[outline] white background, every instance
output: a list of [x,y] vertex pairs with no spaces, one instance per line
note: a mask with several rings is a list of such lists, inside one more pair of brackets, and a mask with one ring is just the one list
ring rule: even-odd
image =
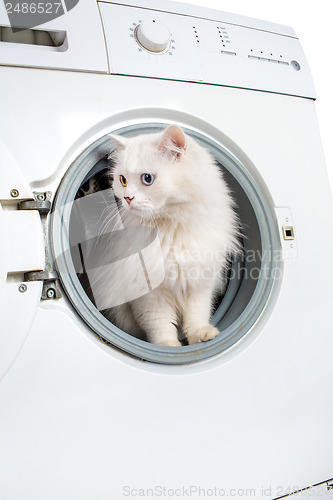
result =
[[302,0],[192,0],[182,0],[182,3],[197,5],[260,19],[292,27],[296,33],[301,43],[311,69],[317,96],[316,106],[318,119],[331,186],[333,191],[333,129],[332,124],[333,102],[333,79],[331,65],[333,44],[332,39],[332,24],[330,2],[326,0],[318,0],[314,2],[306,2]]

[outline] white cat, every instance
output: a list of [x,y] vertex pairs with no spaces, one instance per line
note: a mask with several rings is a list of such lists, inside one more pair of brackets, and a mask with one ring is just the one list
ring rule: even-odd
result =
[[[128,139],[121,136],[110,135],[117,146],[110,156],[113,163],[111,171],[113,191],[121,208],[121,226],[132,230],[125,239],[130,247],[137,232],[133,229],[148,227],[155,232],[156,238],[150,235],[151,253],[128,252],[127,244],[123,245],[123,256],[136,253],[130,258],[125,258],[108,270],[99,273],[97,294],[104,294],[114,306],[104,313],[114,324],[126,332],[159,345],[170,346],[181,346],[180,340],[185,336],[189,344],[211,340],[219,334],[219,330],[209,323],[214,294],[223,288],[223,273],[232,254],[238,251],[238,223],[233,201],[220,169],[208,151],[175,125],[171,125],[161,133],[144,134]],[[108,249],[106,244],[105,252],[115,252],[114,247]],[[131,297],[130,301],[124,303],[126,296]]]

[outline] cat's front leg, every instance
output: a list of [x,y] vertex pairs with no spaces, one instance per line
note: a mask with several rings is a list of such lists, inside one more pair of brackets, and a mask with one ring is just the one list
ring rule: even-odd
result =
[[218,329],[210,324],[209,321],[211,312],[213,291],[211,287],[208,286],[200,288],[193,288],[189,289],[183,313],[183,330],[187,337],[189,345],[210,340],[214,338],[220,333]]
[[136,320],[140,326],[146,333],[148,341],[155,344],[165,346],[182,346],[178,339],[177,330],[177,317],[176,308],[172,297],[158,289],[156,289],[148,294],[132,302],[132,307]]

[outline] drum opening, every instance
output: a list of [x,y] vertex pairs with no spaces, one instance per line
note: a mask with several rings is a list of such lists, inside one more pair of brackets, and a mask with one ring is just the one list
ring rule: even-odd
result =
[[[227,271],[226,288],[216,297],[211,322],[222,332],[214,339],[204,343],[189,345],[184,341],[182,347],[167,347],[150,344],[139,331],[137,337],[121,330],[108,320],[107,309],[103,303],[96,303],[96,299],[86,266],[91,245],[100,245],[100,239],[104,237],[97,228],[103,214],[112,204],[116,214],[117,203],[110,186],[109,164],[107,157],[113,146],[110,138],[106,135],[94,143],[77,158],[68,171],[58,192],[54,210],[62,215],[54,218],[53,231],[54,251],[58,269],[64,289],[79,315],[103,341],[138,358],[157,363],[174,364],[197,362],[222,353],[240,341],[254,326],[265,308],[275,281],[275,269],[281,265],[274,257],[279,244],[271,209],[263,191],[243,164],[222,145],[203,135],[188,129],[184,129],[213,154],[221,169],[235,200],[243,235],[241,239],[242,253],[232,260]],[[165,128],[160,124],[153,124],[128,127],[114,132],[129,137],[137,134],[153,132]],[[113,251],[116,255],[117,238],[122,238],[121,231],[117,231]],[[147,234],[147,245],[152,243],[154,236]],[[93,227],[92,236],[88,234]]]

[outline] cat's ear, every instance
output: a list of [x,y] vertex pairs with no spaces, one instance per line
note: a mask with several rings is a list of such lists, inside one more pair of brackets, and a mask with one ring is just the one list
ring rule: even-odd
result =
[[109,134],[109,136],[116,145],[117,147],[124,148],[126,147],[128,139],[122,136],[114,134]]
[[186,150],[186,137],[182,129],[175,125],[170,125],[163,133],[159,143],[158,148],[161,152],[174,155],[178,157],[184,154]]

